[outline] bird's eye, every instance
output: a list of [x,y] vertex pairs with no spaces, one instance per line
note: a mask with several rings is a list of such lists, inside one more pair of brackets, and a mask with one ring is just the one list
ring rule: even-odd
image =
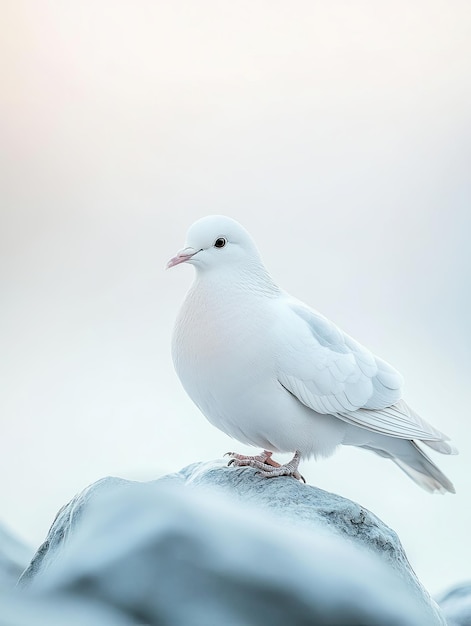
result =
[[225,238],[221,237],[217,239],[214,244],[214,247],[218,248],[222,248],[226,245],[227,241]]

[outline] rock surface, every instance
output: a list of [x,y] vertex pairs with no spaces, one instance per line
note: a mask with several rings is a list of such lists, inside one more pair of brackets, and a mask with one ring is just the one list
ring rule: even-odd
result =
[[396,534],[371,513],[351,501],[285,477],[268,480],[258,477],[252,469],[229,468],[218,462],[193,464],[179,472],[148,483],[138,483],[107,477],[84,490],[59,512],[46,539],[20,580],[29,602],[44,601],[51,607],[62,598],[117,612],[124,623],[182,626],[225,624],[232,626],[306,624],[431,626],[445,623],[440,612],[411,569]]
[[111,606],[95,602],[91,599],[79,595],[68,597],[64,594],[47,597],[33,597],[23,593],[14,592],[1,597],[0,610],[0,626],[138,626],[137,622]]
[[438,598],[438,602],[444,614],[448,626],[471,626],[471,581],[454,587]]

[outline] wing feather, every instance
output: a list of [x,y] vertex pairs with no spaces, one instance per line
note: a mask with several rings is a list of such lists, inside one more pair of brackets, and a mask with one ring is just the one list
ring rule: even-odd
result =
[[446,436],[423,420],[402,400],[402,376],[388,363],[377,357],[321,315],[300,302],[290,298],[287,300],[288,310],[285,327],[281,329],[285,344],[279,355],[277,373],[279,382],[305,405],[319,413],[333,415],[351,424],[393,437],[426,440],[431,442],[446,440]]

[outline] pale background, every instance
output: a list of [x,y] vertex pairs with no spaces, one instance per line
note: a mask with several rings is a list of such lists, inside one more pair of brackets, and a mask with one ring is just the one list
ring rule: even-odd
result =
[[452,0],[346,1],[249,1],[13,0],[3,3],[0,30],[2,68],[0,109],[1,253],[0,356],[1,360],[0,519],[35,546],[42,540],[58,508],[90,482],[109,474],[147,480],[195,461],[216,458],[229,449],[247,450],[209,425],[185,395],[173,371],[169,350],[173,321],[193,274],[190,266],[163,272],[165,261],[183,244],[186,228],[203,214],[224,213],[241,221],[254,236],[275,279],[290,292],[314,306],[404,373],[407,400],[428,420],[451,435],[461,451],[460,457],[433,457],[456,484],[457,496],[429,496],[390,463],[362,451],[344,449],[327,461],[302,464],[307,481],[360,502],[396,529],[421,580],[433,593],[471,577],[470,514],[471,462],[470,428],[470,267],[471,3]]

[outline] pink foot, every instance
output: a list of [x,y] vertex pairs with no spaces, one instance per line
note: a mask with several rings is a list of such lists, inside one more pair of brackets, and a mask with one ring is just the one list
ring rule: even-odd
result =
[[231,452],[226,454],[232,457],[227,465],[242,466],[248,466],[261,470],[257,473],[266,478],[276,477],[285,475],[290,476],[305,483],[304,477],[298,472],[298,468],[300,460],[300,453],[297,451],[291,461],[282,465],[271,459],[272,452],[264,450],[262,454],[255,456],[250,456],[242,455]]
[[243,466],[249,466],[261,469],[265,469],[267,466],[280,467],[280,464],[275,461],[271,458],[273,452],[265,450],[261,454],[254,456],[243,455],[233,452],[228,452],[223,456],[230,456],[231,458],[228,463],[228,465]]

